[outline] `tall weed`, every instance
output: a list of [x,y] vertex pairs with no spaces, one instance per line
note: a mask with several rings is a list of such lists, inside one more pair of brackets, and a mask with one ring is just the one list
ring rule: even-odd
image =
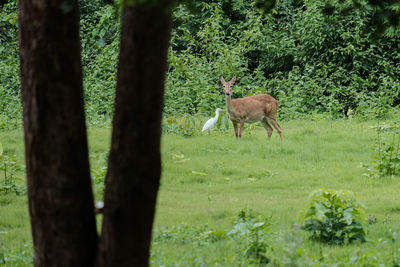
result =
[[374,145],[373,150],[375,153],[371,165],[363,165],[367,170],[366,176],[373,177],[396,176],[400,176],[400,125],[395,122],[393,123],[384,123],[371,128],[376,129],[377,133],[377,139]]

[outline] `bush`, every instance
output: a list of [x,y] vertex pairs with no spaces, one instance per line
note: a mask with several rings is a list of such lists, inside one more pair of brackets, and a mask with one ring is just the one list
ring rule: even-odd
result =
[[343,245],[357,240],[358,241],[365,242],[365,234],[363,226],[364,220],[364,216],[363,205],[356,200],[355,194],[350,191],[326,189],[322,188],[314,191],[311,194],[311,200],[309,205],[306,209],[303,216],[303,229],[311,234],[311,238],[325,243]]

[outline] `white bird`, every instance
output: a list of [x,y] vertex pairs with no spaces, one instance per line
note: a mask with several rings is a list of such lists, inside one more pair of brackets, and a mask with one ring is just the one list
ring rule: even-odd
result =
[[217,120],[218,122],[219,112],[223,110],[221,108],[217,108],[216,110],[216,114],[215,117],[210,118],[204,125],[202,129],[202,133],[203,132],[207,130],[209,130],[216,124]]

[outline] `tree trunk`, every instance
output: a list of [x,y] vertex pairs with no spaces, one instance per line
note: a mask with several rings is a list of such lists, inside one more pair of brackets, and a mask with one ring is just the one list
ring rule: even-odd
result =
[[112,139],[106,183],[104,215],[99,257],[98,262],[100,266],[148,266],[151,237],[157,195],[161,171],[160,146],[162,109],[167,56],[170,34],[170,13],[168,9],[171,1],[160,1],[157,6],[149,6],[154,2],[148,1],[149,5],[137,3],[133,5],[126,4],[123,12],[121,42],[114,116]]
[[19,0],[18,4],[19,8],[19,36],[21,79],[27,179],[29,206],[34,246],[34,266],[92,266],[96,254],[97,238],[88,157],[86,130],[83,103],[82,71],[80,53],[79,26],[79,14],[77,1],[51,0]]

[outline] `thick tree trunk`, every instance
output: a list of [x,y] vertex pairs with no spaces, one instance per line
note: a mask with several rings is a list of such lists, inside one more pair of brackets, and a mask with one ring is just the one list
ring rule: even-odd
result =
[[81,67],[79,29],[79,14],[77,1],[51,0],[19,0],[18,4],[19,8],[19,21],[20,55],[26,162],[29,206],[34,245],[34,266],[92,266],[95,258],[97,243],[92,191],[91,186],[83,102],[82,72]]
[[104,216],[100,249],[99,266],[148,266],[151,235],[161,170],[160,150],[161,124],[165,75],[170,32],[170,16],[168,8],[171,1],[159,1],[157,6],[136,3],[132,7],[128,4],[124,7],[122,32],[113,127],[112,140],[106,184]]

